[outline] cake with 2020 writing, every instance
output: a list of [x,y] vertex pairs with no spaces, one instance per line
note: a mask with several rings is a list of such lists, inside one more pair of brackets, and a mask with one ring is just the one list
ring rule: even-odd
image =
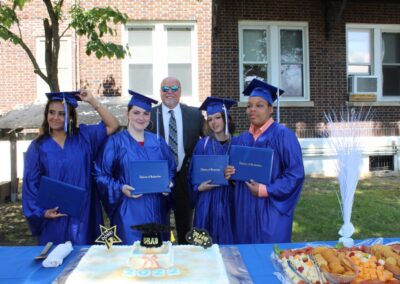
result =
[[153,248],[140,247],[140,242],[135,242],[134,246],[113,246],[109,249],[103,245],[95,245],[91,247],[82,258],[76,268],[72,271],[65,284],[78,284],[83,283],[87,284],[96,283],[173,283],[199,283],[222,284],[229,283],[228,277],[218,245],[215,244],[206,249],[200,246],[188,245],[184,245],[172,246],[170,242],[164,242],[161,247]]

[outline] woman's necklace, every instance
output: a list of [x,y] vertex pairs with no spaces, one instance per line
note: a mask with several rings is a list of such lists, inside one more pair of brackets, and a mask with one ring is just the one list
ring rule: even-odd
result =
[[224,146],[224,144],[228,143],[226,150],[224,154],[230,153],[229,152],[230,148],[232,139],[230,138],[232,137],[228,137],[228,139],[224,141],[221,141],[217,140],[214,136],[214,139],[212,139],[213,154],[215,155],[216,154],[216,150],[215,141],[218,141],[221,145],[222,149]]

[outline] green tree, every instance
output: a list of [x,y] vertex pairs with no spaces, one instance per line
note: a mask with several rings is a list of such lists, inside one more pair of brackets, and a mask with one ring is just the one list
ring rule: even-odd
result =
[[[78,4],[68,7],[64,7],[64,0],[53,1],[47,0],[42,0],[47,12],[47,17],[43,18],[43,23],[45,39],[45,56],[46,74],[41,71],[37,61],[31,49],[24,40],[20,25],[21,19],[18,15],[18,10],[22,11],[25,5],[30,0],[0,0],[0,39],[11,42],[16,45],[18,45],[25,51],[32,63],[34,68],[34,72],[42,78],[48,85],[51,91],[59,91],[58,68],[58,62],[60,46],[60,40],[68,30],[74,29],[78,36],[84,36],[87,38],[86,51],[87,56],[94,53],[98,59],[105,57],[111,58],[115,56],[117,58],[123,58],[129,52],[127,47],[103,40],[104,34],[114,35],[116,32],[115,26],[119,24],[125,24],[127,20],[127,15],[116,9],[109,7],[97,7],[90,9],[84,9]],[[69,22],[64,30],[60,31],[60,25],[67,19]],[[63,11],[69,9],[67,12]]]

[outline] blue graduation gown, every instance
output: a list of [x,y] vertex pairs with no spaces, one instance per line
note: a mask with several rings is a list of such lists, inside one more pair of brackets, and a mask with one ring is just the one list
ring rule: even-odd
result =
[[[221,186],[207,191],[199,192],[198,189],[199,184],[191,184],[192,164],[190,164],[188,176],[189,188],[189,194],[191,201],[192,207],[195,207],[193,226],[199,228],[206,229],[212,238],[213,243],[224,244],[232,244],[233,240],[231,224],[231,194],[232,190],[231,186]],[[227,142],[222,144],[213,137],[205,137],[200,140],[197,143],[194,150],[193,155],[226,155],[229,151],[231,143]]]
[[[110,218],[111,224],[117,226],[117,234],[124,244],[131,244],[135,241],[141,239],[141,232],[135,231],[129,227],[136,225],[154,222],[169,225],[171,202],[170,196],[165,196],[161,193],[144,194],[138,198],[131,198],[126,196],[121,190],[124,184],[129,184],[129,164],[131,161],[144,160],[167,160],[168,162],[170,180],[173,181],[175,174],[176,164],[168,146],[162,136],[158,139],[155,134],[145,131],[144,136],[144,146],[142,146],[131,136],[126,129],[109,137],[106,143],[102,154],[95,167],[95,177],[99,191],[105,204],[106,210]],[[169,239],[169,233],[163,235],[163,239]]]
[[[93,163],[96,154],[101,144],[107,136],[106,128],[103,122],[97,125],[80,125],[77,135],[67,136],[63,149],[50,137],[44,137],[40,140],[36,139],[30,145],[25,156],[22,199],[23,211],[33,235],[37,235],[39,246],[51,241],[55,244],[62,243],[66,241],[70,241],[74,244],[92,244],[97,237],[99,232],[99,224],[103,223],[102,214],[99,199],[96,192],[93,188],[94,184],[91,173],[93,169]],[[62,181],[67,183],[85,188],[87,192],[81,214],[79,218],[67,216],[54,219],[48,219],[44,218],[45,209],[37,206],[36,203],[40,181],[42,175]]]
[[234,190],[234,207],[233,226],[234,241],[237,243],[260,243],[291,242],[291,236],[294,210],[300,195],[304,181],[304,169],[301,148],[297,138],[291,130],[284,126],[274,122],[255,142],[252,135],[247,131],[240,135],[237,140],[238,145],[271,148],[274,150],[274,154],[271,178],[271,183],[267,184],[268,198],[261,198],[253,196],[247,185],[243,182],[236,182]]

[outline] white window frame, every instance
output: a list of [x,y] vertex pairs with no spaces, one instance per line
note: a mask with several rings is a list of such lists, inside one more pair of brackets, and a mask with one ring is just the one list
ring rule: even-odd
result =
[[397,96],[383,96],[383,87],[382,64],[381,58],[382,50],[382,36],[381,36],[383,32],[400,33],[400,25],[376,24],[359,24],[347,23],[346,26],[346,74],[348,79],[349,74],[347,69],[349,64],[348,59],[348,41],[347,37],[348,35],[348,31],[361,30],[370,30],[372,33],[372,42],[371,46],[373,50],[372,49],[371,71],[371,75],[377,76],[378,80],[377,81],[378,85],[377,100],[379,102],[400,102],[400,94]]
[[254,29],[265,30],[268,36],[267,49],[267,56],[268,66],[267,73],[269,77],[267,82],[275,86],[280,86],[280,69],[281,65],[280,42],[280,29],[289,30],[291,29],[296,30],[302,30],[303,34],[303,93],[303,97],[281,97],[280,102],[310,102],[309,79],[309,57],[308,22],[283,22],[261,21],[239,21],[239,69],[240,91],[240,102],[248,102],[248,97],[243,96],[242,92],[244,88],[243,73],[243,60],[242,56],[243,52],[243,30],[248,29]]
[[[60,45],[62,41],[66,42],[67,53],[66,57],[68,58],[66,68],[70,70],[67,74],[67,77],[59,78],[59,84],[62,80],[66,85],[65,89],[60,91],[72,91],[73,86],[73,82],[72,49],[72,37],[62,37],[60,40]],[[45,93],[50,91],[50,89],[47,85],[40,76],[36,75],[37,81],[36,87],[37,93],[37,102],[46,102],[47,100]],[[41,56],[40,53],[44,54],[45,50],[38,49],[40,42],[45,42],[45,37],[36,37],[36,60]],[[38,59],[38,64],[41,70],[46,74],[46,68],[45,61],[41,62],[40,63]],[[46,89],[40,88],[44,86],[44,85],[48,87],[44,88]],[[64,55],[59,54],[60,57]],[[44,60],[44,55],[43,58]]]
[[[200,101],[199,99],[198,52],[197,26],[195,22],[190,21],[182,22],[162,22],[140,21],[138,22],[131,22],[122,28],[122,38],[124,46],[128,44],[129,30],[131,28],[150,28],[153,30],[152,41],[154,49],[153,58],[153,98],[160,101],[160,86],[161,80],[168,76],[168,64],[167,33],[168,28],[191,28],[192,70],[192,96],[188,97],[181,96],[181,102],[190,105],[194,105],[198,106]],[[122,63],[123,72],[122,73],[122,85],[123,87],[122,96],[128,95],[129,81],[129,64],[134,63],[133,59],[129,56],[126,56]]]
[[[369,63],[370,69],[370,74],[360,73],[351,74],[351,75],[358,76],[371,76],[375,73],[374,70],[375,70],[374,59],[373,54],[375,53],[374,50],[374,30],[369,28],[359,28],[355,29],[351,28],[347,28],[346,31],[346,68],[348,74],[349,72],[348,73],[349,65],[349,57],[348,40],[349,42],[348,32],[368,32],[370,35],[370,43],[369,43],[371,48],[370,53],[371,53],[370,64]],[[357,64],[359,66],[369,66],[366,64]],[[355,64],[351,64],[354,65],[356,65]]]

